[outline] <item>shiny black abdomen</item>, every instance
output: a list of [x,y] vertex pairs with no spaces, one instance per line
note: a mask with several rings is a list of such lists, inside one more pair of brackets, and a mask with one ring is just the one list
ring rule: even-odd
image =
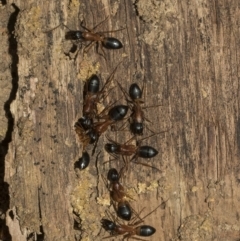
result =
[[130,86],[129,91],[129,96],[130,96],[132,100],[134,100],[142,98],[142,91],[139,86],[135,83],[134,83]]
[[102,43],[103,46],[108,49],[119,49],[123,47],[122,43],[117,39],[115,38],[110,37],[106,37],[106,39],[105,37]]
[[122,105],[118,105],[116,106],[115,106],[111,109],[110,110],[108,114],[111,119],[115,121],[118,121],[123,119],[127,113],[128,109],[128,106]]
[[82,153],[82,157],[80,158],[79,159],[75,164],[75,168],[79,168],[81,170],[85,169],[89,164],[90,160],[90,156],[89,155],[86,151]]
[[144,158],[151,158],[157,155],[158,153],[158,151],[152,147],[150,146],[141,146],[140,148],[139,146],[138,152],[138,156]]
[[97,75],[93,74],[89,79],[87,82],[87,91],[92,93],[96,93],[99,92],[100,85],[100,81]]
[[139,233],[137,234],[140,236],[145,236],[145,237],[153,235],[156,231],[156,230],[155,228],[148,225],[141,225],[143,226],[139,226],[138,229]]

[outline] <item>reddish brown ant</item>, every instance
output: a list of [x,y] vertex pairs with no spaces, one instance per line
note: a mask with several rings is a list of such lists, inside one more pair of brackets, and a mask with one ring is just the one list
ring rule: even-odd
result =
[[[160,105],[144,107],[140,106],[145,103],[144,102],[142,98],[142,95],[144,90],[145,84],[143,85],[142,89],[135,83],[130,86],[129,90],[129,94],[124,90],[122,86],[118,83],[120,88],[124,94],[127,101],[129,105],[132,112],[131,116],[130,127],[131,132],[135,135],[143,135],[144,122],[146,119],[149,123],[150,122],[146,117],[143,110],[147,108],[160,106]],[[152,133],[154,131],[152,131],[148,128]],[[130,100],[129,98],[130,96]]]
[[[97,104],[104,100],[107,96],[110,90],[108,88],[113,78],[118,66],[121,62],[115,67],[115,68],[100,91],[99,92],[100,81],[97,75],[92,75],[92,77],[87,81],[85,85],[84,96],[83,111],[83,115],[75,124],[75,130],[78,135],[79,139],[83,144],[83,151],[85,151],[86,145],[96,143],[99,137],[99,132],[98,130],[99,126],[99,122],[94,122],[93,118],[101,119],[102,118],[109,119],[109,116],[101,117],[110,107],[105,108],[101,113],[97,114]],[[114,108],[112,108],[113,110],[108,112],[112,115],[113,119],[117,117],[113,114]],[[119,106],[116,110],[124,111],[123,107]],[[96,126],[96,131],[95,129]]]
[[96,117],[97,113],[97,103],[99,103],[106,98],[110,90],[108,91],[107,92],[108,88],[112,81],[117,68],[121,62],[115,67],[115,68],[109,77],[104,85],[100,91],[100,81],[97,75],[95,74],[91,76],[85,84],[84,93],[83,113],[84,118],[92,118]]
[[91,29],[88,29],[85,25],[84,27],[83,20],[80,25],[85,31],[76,30],[72,30],[67,26],[65,24],[61,24],[54,28],[51,31],[57,28],[61,25],[62,25],[68,29],[70,30],[66,33],[65,38],[68,40],[76,41],[80,43],[85,42],[90,42],[84,49],[84,53],[87,53],[94,44],[97,44],[97,51],[99,55],[98,49],[100,45],[101,51],[103,52],[103,56],[101,53],[100,55],[104,57],[105,59],[105,53],[103,49],[103,47],[107,49],[119,49],[123,47],[122,43],[117,39],[112,37],[105,37],[104,34],[107,33],[115,32],[123,30],[124,28],[116,30],[109,31],[95,32],[94,31],[96,28],[108,19],[108,16],[106,19],[101,22]]
[[[155,135],[157,134],[152,134],[154,135],[149,136],[138,141],[137,140],[137,145],[129,144],[128,143],[132,141],[134,138],[134,137],[130,139],[126,142],[124,144],[120,144],[120,143],[114,141],[108,137],[106,138],[111,142],[106,144],[105,145],[105,150],[114,157],[116,157],[116,155],[128,156],[132,156],[132,157],[129,162],[131,161],[134,161],[134,163],[139,164],[153,168],[159,170],[159,169],[148,164],[137,161],[138,157],[145,158],[151,158],[155,157],[158,153],[158,151],[154,148],[150,146],[140,146],[139,143],[143,140]],[[128,164],[128,162],[126,162],[126,165]],[[127,169],[128,167],[127,165],[126,168]]]
[[[110,183],[110,185],[109,187],[111,200],[113,201],[114,209],[116,210],[118,217],[128,221],[131,219],[133,210],[128,201],[127,200],[127,195],[122,184],[119,181],[119,180],[121,176],[121,171],[119,174],[118,172],[115,168],[111,168],[108,172],[107,178]],[[114,204],[117,203],[117,205]]]
[[150,215],[154,212],[161,206],[163,205],[163,203],[162,203],[159,205],[153,210],[141,219],[137,214],[138,221],[134,223],[129,223],[126,225],[121,223],[117,220],[111,219],[113,220],[106,219],[102,219],[101,222],[102,226],[106,231],[110,232],[110,236],[105,237],[102,239],[105,239],[123,235],[123,240],[128,239],[144,240],[133,236],[137,235],[135,236],[147,237],[152,235],[156,232],[155,228],[149,225],[144,225],[136,226],[143,222],[146,217]]

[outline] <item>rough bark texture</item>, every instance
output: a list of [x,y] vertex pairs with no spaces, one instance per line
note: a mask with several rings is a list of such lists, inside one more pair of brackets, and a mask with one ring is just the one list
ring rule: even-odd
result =
[[[1,56],[5,56],[0,64],[2,94],[0,99],[3,113],[7,114],[8,124],[2,113],[0,122],[1,154],[1,185],[4,189],[1,205],[1,213],[8,209],[6,221],[13,240],[44,240],[48,241],[63,240],[99,240],[110,235],[101,228],[100,220],[106,215],[105,210],[109,210],[109,194],[102,177],[106,177],[109,167],[121,167],[122,163],[118,161],[102,164],[110,158],[103,148],[106,138],[101,136],[95,153],[102,152],[92,157],[89,168],[83,171],[74,170],[74,163],[81,155],[82,147],[74,131],[74,124],[82,112],[84,81],[93,73],[99,74],[103,84],[117,64],[121,61],[113,80],[116,86],[118,80],[127,91],[131,83],[136,82],[141,86],[145,82],[145,106],[162,105],[157,107],[146,109],[146,116],[151,122],[147,126],[156,132],[169,131],[142,141],[158,149],[159,153],[152,161],[141,161],[159,168],[161,172],[144,166],[131,164],[129,174],[121,180],[135,201],[131,202],[136,212],[146,207],[140,216],[144,216],[161,203],[166,202],[145,219],[145,223],[154,226],[157,230],[155,234],[146,240],[203,241],[236,241],[240,239],[239,203],[240,197],[239,187],[240,177],[239,155],[240,151],[239,96],[240,60],[239,50],[240,42],[240,4],[238,0],[212,0],[190,1],[174,0],[98,1],[90,0],[52,1],[17,0],[2,2],[1,11]],[[105,50],[106,61],[93,47],[83,56],[81,48],[75,62],[71,52],[72,42],[65,39],[66,28],[61,26],[50,32],[43,32],[63,23],[71,29],[79,29],[80,21],[85,20],[87,27],[91,28],[110,16],[96,31],[106,31],[127,28],[109,34],[121,40],[125,48],[118,50]],[[113,132],[108,131],[108,135],[115,140],[121,142],[130,138],[129,131]],[[117,100],[124,104],[121,92],[117,86],[107,98],[106,103]],[[144,136],[152,134],[147,130]],[[117,236],[108,240],[118,240]],[[10,204],[7,196],[8,192],[10,196]]]

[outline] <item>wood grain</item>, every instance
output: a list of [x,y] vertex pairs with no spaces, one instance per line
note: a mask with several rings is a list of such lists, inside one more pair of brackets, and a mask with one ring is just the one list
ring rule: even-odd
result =
[[[103,148],[106,139],[103,135],[98,144],[96,153],[101,152],[97,160],[95,154],[91,160],[90,167],[82,172],[74,170],[74,163],[81,155],[81,147],[73,128],[75,121],[81,116],[84,81],[93,73],[98,73],[104,82],[119,62],[123,60],[116,72],[114,79],[127,89],[134,81],[141,85],[146,82],[146,106],[163,105],[158,107],[146,109],[146,116],[152,122],[147,125],[156,132],[169,131],[142,141],[157,148],[159,152],[158,156],[148,163],[160,168],[161,172],[139,165],[130,165],[131,171],[122,181],[134,198],[133,207],[138,211],[145,207],[143,216],[165,200],[167,204],[145,219],[145,223],[154,226],[157,230],[156,234],[147,240],[179,240],[183,241],[202,240],[237,241],[239,237],[239,182],[240,178],[239,153],[239,61],[239,4],[237,0],[194,1],[156,0],[120,1],[116,0],[82,1],[13,1],[20,10],[15,27],[15,34],[18,45],[17,52],[19,58],[18,71],[19,80],[16,99],[11,105],[11,111],[14,117],[14,127],[7,157],[5,161],[5,181],[10,185],[10,210],[15,206],[22,232],[33,240],[100,240],[109,235],[101,228],[100,221],[106,214],[109,198],[102,176],[106,176],[109,167],[118,167],[123,164],[117,161],[102,165],[110,158]],[[83,18],[89,29],[110,16],[98,29],[102,31],[114,30],[126,27],[123,31],[109,33],[123,42],[125,48],[114,51],[106,51],[106,61],[92,49],[85,55],[80,51],[76,61],[69,58],[72,43],[64,39],[67,28],[61,27],[47,33],[43,32],[63,23],[71,29],[78,29]],[[129,139],[130,135],[127,131],[109,133],[107,134],[119,142]],[[106,101],[117,100],[123,104],[122,92],[116,87]],[[147,130],[144,136],[152,134]]]

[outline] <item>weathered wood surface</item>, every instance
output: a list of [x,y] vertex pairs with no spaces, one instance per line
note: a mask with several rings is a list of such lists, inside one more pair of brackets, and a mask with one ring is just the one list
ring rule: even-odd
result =
[[[150,1],[146,0],[132,1],[36,1],[8,1],[5,7],[9,10],[12,3],[20,9],[15,26],[19,63],[17,67],[19,80],[16,99],[11,105],[11,111],[14,117],[14,126],[12,137],[5,163],[5,182],[9,183],[10,201],[10,209],[16,208],[15,219],[7,219],[14,240],[25,240],[28,235],[33,240],[99,240],[108,235],[100,226],[100,220],[104,217],[107,207],[108,192],[100,175],[106,176],[110,164],[102,165],[108,158],[102,147],[107,138],[101,137],[97,149],[97,153],[101,150],[98,161],[93,156],[89,169],[81,172],[75,172],[73,166],[81,154],[81,145],[78,141],[73,128],[75,122],[81,115],[83,86],[86,79],[93,73],[99,73],[104,81],[111,73],[116,65],[123,60],[115,75],[115,80],[120,82],[127,89],[132,82],[142,83],[146,82],[146,105],[152,106],[158,104],[163,106],[146,109],[147,118],[153,122],[149,126],[157,132],[170,129],[166,133],[150,138],[144,142],[159,149],[159,155],[150,162],[161,169],[161,173],[139,165],[131,166],[131,172],[123,181],[136,201],[131,202],[137,211],[146,206],[142,215],[146,214],[163,201],[168,200],[165,206],[146,218],[145,223],[156,227],[157,232],[150,240],[205,240],[220,240],[235,241],[239,239],[239,206],[240,195],[238,191],[240,178],[239,153],[239,67],[240,15],[238,0],[206,1]],[[115,51],[105,51],[107,62],[92,49],[83,57],[81,52],[78,57],[76,63],[67,56],[72,44],[64,38],[66,30],[62,26],[49,33],[42,32],[63,22],[72,29],[78,29],[80,21],[84,19],[90,28],[105,19],[109,15],[109,19],[98,29],[104,31],[126,27],[126,29],[111,34],[124,42],[124,49]],[[107,133],[116,140],[120,141],[129,139],[129,132]],[[108,99],[116,100],[123,95],[116,87]],[[19,237],[16,219],[17,214],[23,236]],[[81,220],[81,230],[74,229],[74,225],[79,221],[78,216]],[[122,165],[117,162],[112,162],[110,166]]]

